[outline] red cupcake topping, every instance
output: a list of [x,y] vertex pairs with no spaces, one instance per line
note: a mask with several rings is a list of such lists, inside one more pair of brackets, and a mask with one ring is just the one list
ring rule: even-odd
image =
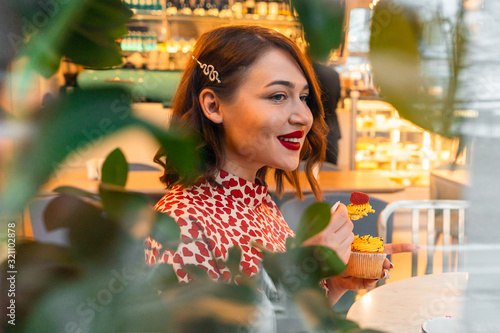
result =
[[369,202],[369,197],[367,194],[360,192],[352,192],[350,198],[351,203],[355,205],[360,205],[365,204]]

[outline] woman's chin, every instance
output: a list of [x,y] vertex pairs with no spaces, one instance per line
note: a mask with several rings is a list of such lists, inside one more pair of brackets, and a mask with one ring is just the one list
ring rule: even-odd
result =
[[280,170],[290,172],[288,171],[293,171],[299,168],[299,163],[290,164],[282,164],[280,165],[272,167]]

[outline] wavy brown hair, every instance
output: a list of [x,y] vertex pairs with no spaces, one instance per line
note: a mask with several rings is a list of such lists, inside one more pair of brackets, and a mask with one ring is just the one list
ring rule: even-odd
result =
[[[305,171],[313,192],[318,199],[322,198],[322,193],[312,171],[314,165],[323,161],[325,156],[327,127],[324,118],[324,113],[321,101],[321,92],[311,65],[305,56],[293,41],[274,30],[258,26],[225,26],[210,31],[202,35],[195,45],[192,55],[202,63],[213,65],[219,74],[220,83],[211,80],[205,75],[195,60],[191,59],[188,63],[173,100],[172,121],[182,127],[193,131],[200,137],[202,144],[200,148],[204,162],[203,177],[213,183],[217,171],[223,167],[225,155],[223,150],[224,130],[220,124],[216,124],[205,117],[199,102],[199,93],[208,86],[221,100],[231,101],[252,65],[266,52],[272,49],[283,50],[292,56],[300,67],[309,85],[309,97],[307,103],[313,115],[313,123],[300,154],[301,160],[305,159]],[[177,184],[187,185],[169,165],[167,155],[160,149],[153,160],[164,168],[164,173],[160,179],[168,189]],[[284,191],[284,177],[295,187],[299,197],[303,197],[298,178],[298,169],[291,171],[276,169],[275,174],[277,196],[281,196]],[[257,171],[257,178],[265,181],[266,174],[269,168],[265,166]]]

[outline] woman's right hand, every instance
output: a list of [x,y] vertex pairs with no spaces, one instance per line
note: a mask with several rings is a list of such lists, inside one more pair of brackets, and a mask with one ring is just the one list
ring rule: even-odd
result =
[[351,244],[354,238],[354,235],[352,231],[354,226],[352,222],[348,217],[347,207],[343,204],[341,202],[331,216],[330,221],[326,228],[319,233],[305,241],[304,241],[303,245],[308,246],[319,245],[328,247],[335,251],[341,260],[342,260],[346,265],[349,259],[351,251]]

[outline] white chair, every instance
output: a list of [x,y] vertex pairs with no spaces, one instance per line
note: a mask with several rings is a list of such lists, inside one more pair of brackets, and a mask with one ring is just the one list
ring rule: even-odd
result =
[[[443,272],[450,270],[456,270],[461,268],[463,264],[463,256],[460,250],[452,249],[450,240],[455,244],[460,245],[465,243],[465,210],[468,206],[467,202],[463,200],[401,200],[390,204],[381,212],[378,225],[378,234],[387,240],[387,222],[396,210],[411,209],[411,238],[413,244],[419,245],[419,234],[421,225],[420,220],[420,210],[427,211],[426,235],[427,241],[427,263],[426,274],[432,274],[433,268],[433,259],[437,241],[441,232],[443,236]],[[412,253],[412,276],[417,276],[418,260],[418,252]],[[396,226],[396,218],[393,225]],[[450,232],[454,226],[454,232]]]
[[50,231],[46,228],[43,215],[46,208],[51,201],[57,197],[57,195],[51,195],[49,196],[37,197],[28,204],[29,219],[31,224],[34,240],[41,243],[48,243],[63,246],[69,246],[69,230],[66,228],[62,228]]

